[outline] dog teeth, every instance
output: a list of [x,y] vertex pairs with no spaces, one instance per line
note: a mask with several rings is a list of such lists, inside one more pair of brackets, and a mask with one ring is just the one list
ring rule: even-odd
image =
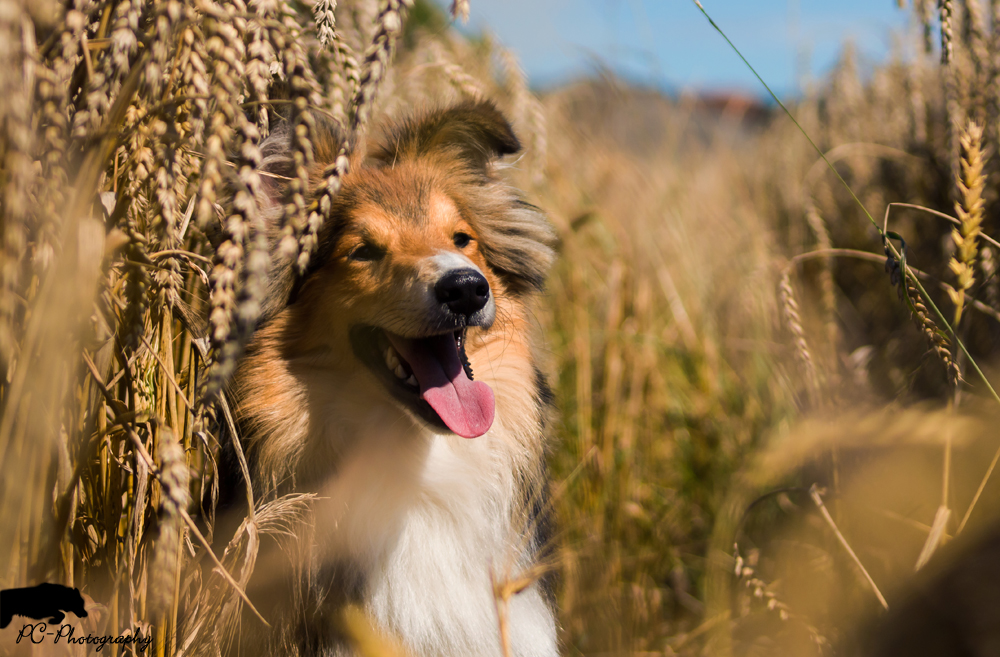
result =
[[395,350],[391,346],[386,349],[384,356],[386,365],[391,371],[395,371],[401,367],[401,363]]
[[405,369],[401,360],[397,352],[392,346],[388,346],[384,353],[384,358],[387,368],[399,379],[410,385],[416,386],[417,382],[413,374],[409,372]]

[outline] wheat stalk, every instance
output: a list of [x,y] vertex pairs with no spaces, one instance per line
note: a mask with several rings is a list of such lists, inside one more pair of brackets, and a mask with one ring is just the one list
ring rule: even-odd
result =
[[6,64],[0,68],[0,118],[4,127],[3,169],[7,172],[7,180],[3,190],[3,214],[2,237],[3,259],[0,265],[0,364],[5,372],[10,361],[14,355],[19,338],[15,325],[15,317],[18,311],[18,286],[21,281],[21,264],[27,241],[26,223],[29,215],[31,199],[29,193],[33,185],[34,171],[31,155],[35,135],[30,126],[30,105],[23,72],[27,62],[18,45],[22,42],[24,19],[22,5],[12,0],[3,0],[0,6],[0,60]]
[[923,43],[925,52],[929,53],[933,51],[933,29],[931,24],[932,12],[932,0],[914,0],[914,8],[923,30]]
[[335,30],[336,24],[335,12],[337,4],[336,0],[320,0],[313,5],[313,14],[316,26],[318,40],[322,46],[326,46],[334,41],[336,34]]
[[152,596],[151,605],[159,614],[168,611],[173,604],[180,556],[181,540],[184,523],[181,513],[186,510],[190,502],[189,482],[190,476],[182,447],[169,429],[164,428],[159,431],[157,444],[159,461],[161,493],[160,500],[159,538],[155,546],[151,567],[153,580],[150,586]]
[[799,307],[791,281],[791,265],[782,272],[779,286],[780,296],[786,324],[792,335],[796,353],[804,369],[811,401],[815,403],[818,399],[820,387],[818,374],[814,360],[806,338],[799,311]]
[[938,355],[947,372],[949,383],[952,387],[956,386],[961,379],[960,370],[952,357],[949,340],[937,325],[929,313],[920,293],[915,285],[910,282],[910,273],[904,273],[899,262],[886,245],[885,251],[887,256],[885,268],[890,277],[890,281],[897,290],[897,294],[900,299],[906,299],[913,319],[924,336],[931,349]]
[[375,20],[376,30],[372,42],[365,55],[356,95],[352,103],[353,115],[351,129],[354,134],[364,127],[370,118],[378,88],[385,77],[388,67],[388,63],[401,30],[405,13],[412,4],[412,0],[383,0],[382,7]]
[[979,0],[967,0],[963,3],[964,15],[963,36],[973,60],[977,73],[981,73],[990,67],[990,55],[987,48],[983,10]]
[[[823,268],[820,280],[821,284],[823,305],[826,315],[827,340],[831,349],[836,353],[839,332],[838,331],[836,315],[836,295],[831,258],[822,259]],[[832,248],[832,240],[825,222],[819,213],[814,201],[810,198],[807,203],[806,212],[806,220],[816,237],[816,247],[821,250],[828,250]]]
[[956,216],[960,219],[960,227],[952,231],[952,238],[956,247],[956,253],[949,263],[949,267],[956,277],[956,290],[949,290],[949,295],[955,307],[954,326],[959,326],[965,303],[966,293],[973,287],[975,280],[975,264],[977,252],[977,240],[980,233],[984,212],[983,194],[985,186],[984,166],[986,158],[983,152],[983,128],[970,120],[961,136],[961,175],[956,182],[961,201],[955,203]]
[[952,0],[939,0],[939,12],[941,27],[941,63],[946,66],[951,64],[954,57],[954,44],[953,7]]

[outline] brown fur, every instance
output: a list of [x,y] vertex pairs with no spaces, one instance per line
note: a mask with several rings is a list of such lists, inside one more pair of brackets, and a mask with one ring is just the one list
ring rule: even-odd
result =
[[[466,353],[477,378],[491,386],[497,403],[494,426],[477,447],[454,435],[438,438],[457,453],[488,449],[482,472],[509,500],[498,523],[510,525],[521,538],[513,541],[512,565],[526,568],[543,541],[536,535],[539,491],[544,488],[543,439],[548,391],[536,365],[536,340],[531,323],[531,293],[540,290],[552,258],[553,232],[540,213],[494,175],[495,159],[519,149],[518,141],[500,113],[490,103],[466,103],[391,126],[365,157],[355,153],[307,274],[296,280],[289,262],[275,265],[262,320],[233,383],[237,419],[251,464],[252,483],[258,500],[293,490],[319,491],[332,500],[355,499],[357,485],[349,475],[351,454],[365,447],[357,442],[373,423],[386,421],[393,432],[412,423],[415,432],[427,431],[386,395],[383,384],[370,374],[349,347],[349,331],[356,325],[373,325],[405,337],[422,337],[436,328],[422,323],[417,291],[434,284],[426,264],[434,254],[460,253],[485,274],[496,302],[496,319],[490,327],[469,327]],[[267,197],[262,199],[268,217],[276,220],[290,163],[286,136],[279,134],[264,144]],[[317,527],[315,561],[339,563],[351,556],[338,547],[336,504],[320,505],[316,517],[333,521]],[[316,175],[336,156],[337,134],[323,130],[318,133]],[[287,626],[284,638],[270,638],[271,645],[295,645],[302,654],[330,650],[289,636]],[[429,456],[416,436],[413,455],[392,452],[393,461],[411,459],[417,468]],[[376,261],[351,259],[361,247],[389,255]],[[326,600],[350,601],[352,593],[334,591]],[[463,232],[472,238],[468,245],[456,246],[454,235]],[[348,587],[343,576],[325,586]],[[324,606],[322,597],[299,604]]]

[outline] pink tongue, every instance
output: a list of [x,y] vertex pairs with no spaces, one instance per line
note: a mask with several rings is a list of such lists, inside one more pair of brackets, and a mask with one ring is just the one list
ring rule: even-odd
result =
[[482,382],[469,380],[460,361],[454,336],[449,334],[416,340],[406,339],[387,333],[392,344],[409,365],[419,384],[422,398],[431,406],[445,424],[455,433],[466,438],[475,438],[487,432],[493,423],[495,410],[494,395],[489,386]]

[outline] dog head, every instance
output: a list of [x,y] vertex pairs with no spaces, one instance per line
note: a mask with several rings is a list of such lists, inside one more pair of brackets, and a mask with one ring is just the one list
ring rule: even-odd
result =
[[[365,156],[357,155],[319,235],[318,246],[306,273],[294,278],[288,265],[276,269],[269,308],[286,315],[285,357],[308,361],[310,366],[347,372],[364,371],[388,397],[431,426],[471,438],[487,432],[494,418],[494,390],[474,376],[476,367],[490,367],[483,337],[503,331],[510,306],[541,287],[552,256],[553,233],[542,215],[494,175],[496,160],[521,148],[509,124],[491,103],[469,102],[392,125]],[[287,138],[279,134],[264,144],[266,171],[275,181],[288,174]],[[331,162],[336,150],[317,145],[317,170]],[[266,203],[278,208],[284,191],[272,183]]]
[[82,595],[78,589],[72,587],[70,596],[72,599],[68,601],[71,604],[65,609],[74,613],[79,618],[84,618],[88,617],[88,613],[85,608],[85,602]]

